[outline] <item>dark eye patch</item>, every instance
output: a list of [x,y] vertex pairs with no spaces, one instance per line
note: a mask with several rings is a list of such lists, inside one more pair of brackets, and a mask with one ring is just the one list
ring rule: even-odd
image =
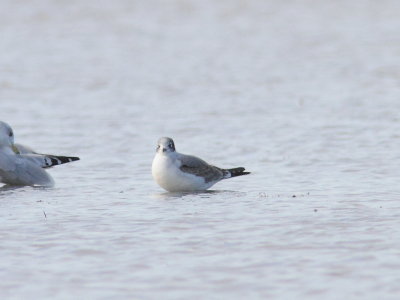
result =
[[12,137],[13,136],[13,132],[11,130],[9,133],[9,137]]

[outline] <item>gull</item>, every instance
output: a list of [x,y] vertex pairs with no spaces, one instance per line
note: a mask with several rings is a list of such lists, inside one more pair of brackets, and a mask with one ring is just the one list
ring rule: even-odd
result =
[[54,182],[52,178],[44,169],[57,165],[79,160],[79,157],[72,157],[41,154],[37,153],[29,147],[19,144],[14,144],[14,134],[12,128],[6,123],[0,120],[0,182],[10,185],[29,186],[33,186],[37,185],[42,186],[53,186]]
[[158,144],[155,156],[152,163],[152,174],[154,179],[161,187],[170,192],[185,192],[206,190],[221,180],[237,176],[250,174],[250,172],[244,172],[245,168],[241,167],[228,169],[219,168],[211,165],[201,159],[194,156],[187,155],[176,152],[174,141],[168,137],[163,137],[158,140]]

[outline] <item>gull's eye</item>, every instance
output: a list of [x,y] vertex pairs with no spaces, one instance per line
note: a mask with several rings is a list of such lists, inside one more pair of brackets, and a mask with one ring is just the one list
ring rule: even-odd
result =
[[167,146],[170,148],[173,148],[173,145],[171,143]]
[[9,137],[12,137],[13,136],[13,132],[10,131],[9,133]]

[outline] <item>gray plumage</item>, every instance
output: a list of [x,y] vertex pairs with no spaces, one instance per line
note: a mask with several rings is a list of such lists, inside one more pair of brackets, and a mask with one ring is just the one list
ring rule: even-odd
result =
[[20,155],[16,154],[14,155],[6,154],[0,151],[0,178],[1,182],[12,185],[44,185],[49,186],[54,184],[53,180],[47,172],[41,168],[40,164],[37,164],[37,160],[31,158],[24,155]]
[[19,154],[23,157],[33,162],[37,165],[41,166],[43,168],[49,168],[58,165],[78,160],[80,159],[78,157],[60,156],[59,156],[47,154],[42,154],[38,153],[31,148],[27,146],[19,144],[14,144],[15,147],[18,153]]
[[25,145],[19,144],[20,143],[15,143],[14,145],[16,149],[17,151],[18,149],[19,154],[39,154],[36,152],[31,148]]
[[180,168],[183,172],[189,173],[194,175],[203,177],[206,183],[223,179],[228,177],[228,172],[220,168],[210,165],[203,160],[194,156],[186,155],[181,153],[178,157],[182,164]]
[[79,160],[79,157],[55,156],[56,155],[39,154],[29,147],[19,144],[14,144],[14,135],[12,129],[7,123],[0,121],[0,182],[12,185],[34,185],[51,186],[55,183],[51,177],[44,169],[57,165],[73,161]]

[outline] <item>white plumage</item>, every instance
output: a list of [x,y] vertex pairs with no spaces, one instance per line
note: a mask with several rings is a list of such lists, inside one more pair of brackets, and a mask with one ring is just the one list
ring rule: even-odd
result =
[[221,180],[236,176],[249,174],[249,172],[244,172],[244,168],[223,169],[210,165],[204,161],[197,157],[183,154],[176,152],[174,143],[171,138],[164,137],[159,139],[156,154],[152,164],[152,174],[154,179],[161,187],[170,192],[187,191],[197,191],[206,190]]

